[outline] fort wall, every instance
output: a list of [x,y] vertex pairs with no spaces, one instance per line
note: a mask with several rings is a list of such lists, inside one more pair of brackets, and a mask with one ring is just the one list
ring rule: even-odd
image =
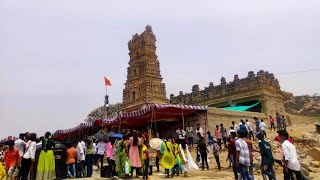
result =
[[254,101],[259,101],[261,104],[261,108],[260,112],[265,113],[268,115],[273,115],[277,112],[284,114],[285,112],[282,92],[278,81],[273,74],[266,71],[261,70],[256,74],[252,71],[248,72],[248,76],[244,78],[240,79],[236,73],[232,82],[227,83],[225,78],[222,76],[220,85],[214,86],[215,85],[211,82],[208,87],[205,87],[204,90],[200,90],[199,85],[193,85],[191,93],[183,93],[181,90],[178,96],[170,95],[170,103],[174,104],[177,103],[186,104],[203,105],[207,105],[217,107],[231,106],[247,102]]

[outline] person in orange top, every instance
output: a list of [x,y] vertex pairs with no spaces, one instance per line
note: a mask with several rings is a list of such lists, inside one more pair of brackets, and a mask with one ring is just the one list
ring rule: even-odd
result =
[[[66,160],[67,168],[67,172],[69,177],[72,178],[76,178],[75,162],[76,162],[77,151],[75,147],[77,146],[77,143],[73,142],[71,146],[67,151],[67,162]],[[72,171],[70,173],[70,167]]]
[[20,167],[21,161],[19,151],[18,149],[14,147],[14,141],[10,141],[8,145],[9,145],[9,149],[6,150],[4,154],[5,170],[6,168],[7,175],[8,180],[9,178],[10,177],[15,177],[19,174],[18,173]]

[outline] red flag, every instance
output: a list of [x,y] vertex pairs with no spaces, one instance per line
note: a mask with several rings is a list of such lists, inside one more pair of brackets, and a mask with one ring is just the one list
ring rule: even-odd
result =
[[112,86],[111,83],[111,81],[106,77],[104,77],[105,82],[105,86]]

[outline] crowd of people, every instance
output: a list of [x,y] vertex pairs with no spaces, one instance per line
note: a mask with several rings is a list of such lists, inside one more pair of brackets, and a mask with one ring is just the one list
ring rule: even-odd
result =
[[[232,168],[235,180],[240,179],[249,180],[254,179],[253,162],[253,152],[261,153],[261,172],[263,179],[276,179],[276,174],[274,168],[274,163],[278,163],[283,167],[284,179],[291,179],[295,176],[298,179],[306,179],[302,173],[295,146],[286,129],[286,121],[283,116],[277,114],[275,118],[278,136],[274,139],[279,142],[279,149],[283,156],[283,160],[274,159],[271,144],[264,139],[267,137],[267,126],[263,119],[254,118],[252,124],[249,119],[241,120],[238,125],[233,121],[228,132],[224,124],[218,124],[211,134],[210,130],[205,134],[199,123],[195,129],[190,124],[185,128],[178,128],[176,136],[169,136],[165,138],[158,149],[156,149],[155,164],[151,163],[150,145],[149,142],[152,138],[152,133],[148,130],[137,131],[133,130],[124,134],[122,138],[118,138],[96,139],[93,137],[80,138],[67,144],[66,159],[66,170],[68,178],[76,178],[91,177],[93,174],[93,166],[97,166],[101,171],[105,168],[109,168],[112,177],[125,178],[138,178],[149,179],[149,175],[152,175],[152,168],[154,164],[158,173],[160,170],[160,165],[164,170],[167,178],[182,175],[188,177],[190,169],[203,169],[212,170],[209,166],[209,157],[212,153],[216,161],[218,170],[222,169],[220,161],[220,154],[223,150],[228,151],[227,160]],[[48,131],[44,136],[38,139],[34,133],[30,133],[20,134],[19,139],[8,143],[8,148],[4,153],[4,169],[7,179],[17,179],[21,180],[34,179],[44,180],[45,179],[56,179],[54,151],[55,143]],[[275,120],[271,115],[269,119],[271,130],[275,130]],[[41,149],[40,153],[36,159],[36,149],[40,146]],[[194,161],[190,151],[196,151],[196,156]],[[258,148],[254,148],[254,141],[258,142]],[[197,135],[194,139],[194,133]]]
[[[294,179],[294,175],[299,180],[307,179],[301,172],[301,167],[297,155],[293,140],[289,136],[288,132],[286,131],[287,123],[284,116],[276,113],[276,128],[274,119],[271,115],[269,119],[270,125],[270,130],[277,128],[278,137],[277,135],[274,140],[279,142],[279,151],[283,156],[283,160],[275,160],[272,153],[272,147],[265,139],[267,136],[267,126],[263,119],[253,118],[253,124],[248,119],[244,120],[241,119],[239,125],[232,121],[229,132],[227,134],[227,130],[224,126],[224,124],[216,125],[213,134],[208,130],[206,139],[203,134],[203,130],[200,126],[200,124],[197,125],[196,133],[198,137],[196,156],[196,162],[201,166],[203,171],[205,167],[209,170],[208,160],[208,155],[212,152],[217,164],[218,170],[221,170],[219,154],[223,148],[228,150],[227,161],[229,161],[229,165],[233,170],[235,180],[240,179],[249,180],[254,179],[253,162],[253,152],[261,153],[261,172],[263,179],[276,179],[276,174],[274,168],[274,163],[276,162],[283,167],[284,179]],[[193,138],[192,133],[193,129],[189,123],[185,133],[181,128],[177,130],[179,136],[186,134],[188,138],[189,147],[193,147]],[[255,140],[258,144],[258,149],[254,148],[253,143]]]
[[[56,179],[55,164],[55,160],[53,150],[55,146],[54,140],[51,139],[51,134],[52,133],[48,132],[42,137],[38,139],[35,133],[28,133],[20,134],[18,140],[14,141],[9,141],[7,144],[7,148],[4,152],[4,164],[5,174],[7,179],[17,179],[21,180],[34,179],[40,180],[51,179]],[[41,145],[41,150],[40,154],[36,158],[36,149]],[[36,159],[38,160],[36,164]]]

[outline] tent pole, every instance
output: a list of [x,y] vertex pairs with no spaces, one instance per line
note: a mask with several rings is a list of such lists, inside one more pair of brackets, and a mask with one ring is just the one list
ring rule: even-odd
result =
[[[156,129],[156,136],[157,136],[157,120],[156,120],[156,117],[155,117],[155,129]],[[154,115],[155,116],[155,114]],[[158,137],[157,138],[158,138]]]
[[154,109],[152,109],[152,110],[151,123],[149,129],[150,127],[150,131],[152,128],[153,117],[154,113],[153,115],[154,112]]
[[156,113],[154,112],[155,125],[156,133],[157,138],[158,138],[157,133],[158,135],[157,124]]
[[183,113],[183,110],[181,108],[183,122],[183,131],[185,128],[185,121]]
[[121,125],[122,124],[120,115],[118,113],[119,121],[120,121],[119,124],[120,122],[119,127],[119,131],[121,132],[118,132],[122,134]]

